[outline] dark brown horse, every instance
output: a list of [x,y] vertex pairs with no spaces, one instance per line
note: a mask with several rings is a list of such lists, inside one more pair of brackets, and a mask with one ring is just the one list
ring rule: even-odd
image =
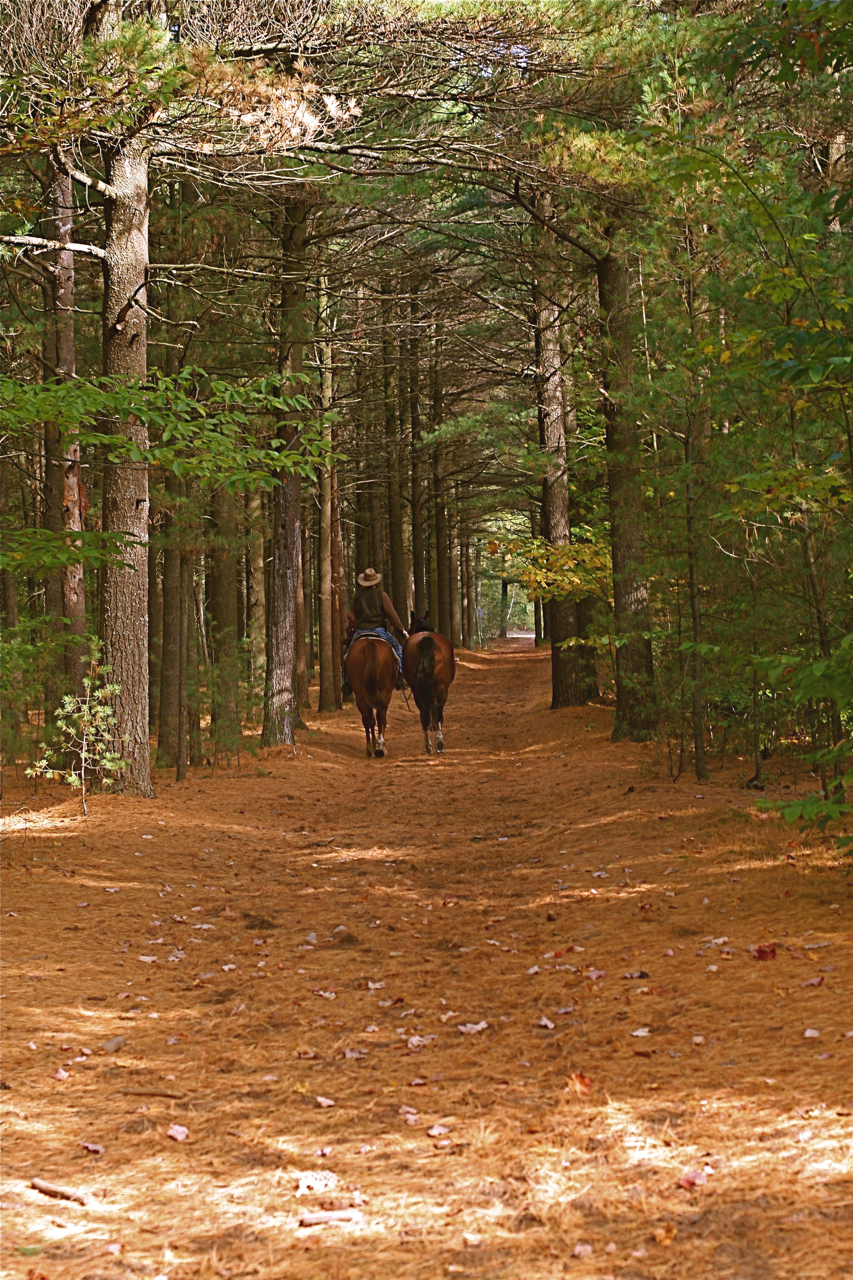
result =
[[412,612],[410,634],[403,648],[403,674],[412,691],[419,710],[426,754],[433,754],[429,733],[435,732],[435,752],[441,754],[445,749],[442,729],[444,708],[449,688],[455,676],[455,657],[450,641],[431,627],[427,618],[417,618]]
[[353,693],[365,729],[367,757],[383,758],[385,754],[384,738],[387,720],[387,712],[398,677],[397,658],[390,645],[379,637],[361,636],[351,644],[346,659],[346,676]]

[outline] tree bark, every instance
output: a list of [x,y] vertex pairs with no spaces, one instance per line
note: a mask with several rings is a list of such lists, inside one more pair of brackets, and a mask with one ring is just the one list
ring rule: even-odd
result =
[[[87,506],[80,466],[80,448],[76,433],[73,429],[63,438],[52,426],[45,429],[45,526],[57,533],[65,533],[72,545],[83,528]],[[70,381],[76,376],[75,281],[74,253],[63,246],[55,252],[51,273],[46,361],[62,381]],[[79,562],[66,565],[46,581],[46,610],[67,620],[62,629],[70,636],[83,637],[86,632],[85,583],[83,565]],[[49,237],[66,246],[73,242],[73,181],[50,159],[47,193]],[[86,645],[65,642],[62,661],[67,687],[76,695],[82,694],[86,655]]]
[[[320,682],[318,709],[323,713],[336,710],[334,667],[331,530],[332,518],[332,483],[331,466],[323,466],[320,477],[319,531],[319,628]],[[329,336],[328,298],[325,280],[320,280],[318,288],[318,319],[321,372],[321,406],[327,416],[324,428],[324,437],[327,447],[331,448],[331,422],[328,417],[332,404],[333,387],[332,376],[332,352]]]
[[178,534],[179,525],[176,510],[180,495],[181,482],[173,472],[166,472],[165,484],[168,501],[165,516],[163,566],[162,647],[160,674],[159,727],[156,759],[159,767],[175,767],[178,759],[180,691],[181,681],[181,633],[183,604],[181,570],[182,560]]
[[[273,501],[272,542],[268,622],[267,671],[263,745],[294,744],[295,728],[303,726],[299,711],[296,674],[297,632],[297,597],[301,551],[301,480],[298,474],[280,474]],[[309,206],[305,196],[283,196],[278,224],[282,259],[281,309],[279,333],[279,371],[283,376],[302,374],[305,335],[305,249]],[[279,430],[285,439],[293,441],[299,424],[287,418],[279,424]]]
[[348,606],[348,596],[344,558],[344,549],[341,523],[338,482],[338,467],[336,463],[332,468],[331,553],[333,676],[336,709],[340,709],[343,705],[342,690],[342,665],[343,641],[346,635]]
[[458,491],[455,481],[451,491],[453,496],[448,512],[449,535],[448,550],[448,566],[451,642],[454,648],[460,648],[462,644],[462,625],[460,591],[460,575]]
[[159,574],[160,552],[158,534],[161,514],[152,507],[149,522],[149,537],[147,563],[149,612],[148,639],[149,711],[149,732],[154,733],[158,730],[163,634],[163,600]]
[[612,739],[648,740],[654,733],[657,720],[651,639],[647,638],[650,627],[648,587],[644,567],[644,539],[639,430],[625,402],[633,379],[633,356],[630,320],[630,295],[627,263],[614,247],[597,263],[597,273],[602,337],[604,405],[614,602],[614,626],[616,637],[616,716]]
[[[571,543],[565,422],[566,412],[560,343],[560,311],[556,295],[556,281],[550,246],[543,237],[542,255],[533,289],[535,325],[536,381],[540,438],[546,460],[546,474],[543,480],[543,502],[548,541],[557,548]],[[577,637],[577,613],[574,601],[567,597],[550,600],[549,611],[552,669],[552,709],[581,704],[586,700],[580,687],[578,653],[573,647],[565,647],[565,642]],[[541,214],[546,221],[550,214],[550,200],[543,196],[538,203]]]
[[241,732],[238,710],[239,670],[238,645],[237,556],[237,517],[235,496],[222,486],[214,491],[212,498],[212,512],[215,531],[213,547],[210,552],[210,608],[213,660],[211,687],[212,719],[215,725],[215,747],[217,758],[222,754],[229,754],[238,748]]
[[[449,547],[447,517],[446,468],[445,448],[443,444],[438,444],[433,451],[433,489],[434,511],[433,524],[437,590],[438,620],[433,622],[439,632],[451,639]],[[432,431],[439,427],[444,417],[442,371],[440,366],[442,343],[441,334],[437,325],[434,340],[432,377]]]
[[426,560],[424,470],[420,442],[422,433],[420,395],[420,370],[419,311],[417,298],[418,286],[416,281],[412,286],[412,294],[410,306],[410,333],[408,345],[408,380],[412,454],[411,473],[412,503],[412,540],[414,611],[417,617],[424,618],[428,608]]
[[398,614],[404,619],[406,614],[406,576],[402,513],[402,501],[397,406],[395,390],[395,374],[397,367],[394,349],[395,345],[391,325],[391,297],[388,282],[384,280],[381,287],[382,297],[382,361],[385,452],[389,543],[390,579],[387,588]]
[[[122,782],[143,796],[152,796],[148,726],[148,612],[147,551],[149,503],[147,466],[127,461],[104,465],[102,517],[104,531],[127,536],[122,565],[107,564],[103,569],[100,626],[105,664],[110,667],[110,679],[121,687],[115,701],[115,748],[127,762]],[[148,210],[148,152],[144,141],[134,138],[108,154],[107,180],[114,194],[105,200],[105,240],[103,314],[104,373],[123,379],[145,378],[147,370],[147,328]],[[131,414],[124,422],[115,424],[115,430],[141,449],[148,448],[147,430],[140,420]]]

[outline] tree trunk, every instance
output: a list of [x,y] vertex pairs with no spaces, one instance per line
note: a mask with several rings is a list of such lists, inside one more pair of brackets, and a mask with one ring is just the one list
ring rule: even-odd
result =
[[505,573],[501,579],[500,621],[499,628],[499,638],[505,639],[508,638],[508,617],[509,613],[508,582]]
[[644,569],[643,522],[639,431],[637,425],[625,403],[633,379],[633,355],[630,322],[629,276],[625,259],[612,249],[596,264],[602,332],[604,411],[605,418],[616,646],[616,716],[612,739],[646,740],[653,735],[657,723],[652,646],[649,638],[650,622],[648,587]]
[[706,760],[704,726],[703,689],[703,661],[700,647],[702,640],[702,623],[699,593],[695,517],[695,500],[693,466],[693,441],[689,422],[684,441],[686,470],[686,512],[688,567],[688,579],[693,641],[695,646],[693,654],[692,716],[694,747],[694,763],[697,781],[707,781],[709,776]]
[[[72,545],[83,528],[87,504],[80,466],[80,450],[76,432],[72,430],[63,439],[58,431],[48,426],[45,431],[45,526],[57,533],[64,532]],[[73,380],[76,375],[75,290],[74,254],[64,247],[55,252],[51,275],[46,359],[55,375],[63,381]],[[66,619],[63,629],[72,636],[83,637],[86,631],[85,585],[83,565],[79,562],[66,565],[46,581],[46,600],[48,611]],[[65,246],[73,241],[73,181],[50,161],[47,200],[49,212],[47,235]],[[63,665],[67,688],[76,695],[82,694],[86,655],[86,644],[65,643],[63,655]]]
[[[297,597],[301,551],[301,480],[298,474],[280,474],[274,496],[272,530],[267,671],[263,745],[294,744],[295,728],[303,726],[299,711],[296,674],[297,632]],[[279,371],[283,376],[302,373],[305,335],[305,247],[309,205],[304,197],[283,196],[279,220],[279,230],[282,259],[281,309],[279,335]],[[299,424],[287,418],[279,424],[279,430],[285,439],[293,441]]]
[[391,327],[391,303],[389,285],[383,281],[382,288],[382,358],[385,456],[387,483],[387,508],[389,535],[390,580],[386,587],[399,615],[404,619],[406,614],[406,576],[402,513],[402,502],[397,407],[395,389],[395,372],[398,363],[395,359],[393,333]]
[[[324,465],[320,475],[319,536],[319,630],[320,684],[318,709],[323,713],[336,710],[334,666],[331,530],[332,518],[332,478],[330,465]],[[332,352],[329,336],[328,298],[325,280],[320,280],[318,288],[318,320],[320,359],[322,372],[321,387],[321,403],[326,419],[323,431],[326,444],[331,449],[331,422],[327,415],[331,412],[333,391],[332,374]]]
[[[115,748],[127,762],[122,781],[141,795],[152,796],[148,726],[148,618],[147,549],[149,504],[147,466],[124,461],[118,464],[107,463],[104,468],[102,517],[104,532],[125,534],[129,540],[123,551],[124,565],[106,564],[103,570],[100,628],[105,662],[110,668],[110,679],[121,687],[115,701]],[[145,143],[136,137],[108,156],[107,179],[115,194],[105,200],[105,240],[103,316],[104,374],[124,379],[145,378],[147,370],[146,282],[148,265],[148,154]],[[148,448],[147,430],[142,422],[133,415],[113,428],[139,448]]]
[[[433,478],[434,516],[433,521],[438,613],[437,622],[433,619],[438,631],[449,639],[451,635],[449,547],[448,537],[445,446],[439,443],[433,451]],[[442,338],[437,325],[434,342],[432,378],[432,431],[439,427],[444,417],[442,371],[440,366]]]
[[[559,323],[560,311],[556,296],[555,270],[550,254],[552,246],[543,240],[539,277],[534,281],[533,298],[534,305],[537,403],[541,442],[546,458],[546,474],[543,481],[543,503],[547,537],[553,546],[560,547],[571,543],[565,425],[565,408]],[[552,668],[552,710],[585,702],[580,688],[577,651],[564,643],[577,636],[577,615],[574,600],[564,597],[551,600],[549,610]],[[543,218],[550,216],[550,199],[544,197],[538,201]]]
[[248,645],[248,675],[250,687],[254,691],[263,668],[263,653],[265,630],[265,590],[263,512],[260,492],[255,492],[247,496],[247,538],[248,546],[246,596],[246,626]]
[[159,767],[175,767],[178,760],[179,733],[178,722],[180,703],[181,673],[181,627],[186,625],[182,618],[186,608],[182,599],[181,554],[178,532],[179,526],[176,509],[180,496],[181,482],[173,472],[166,472],[165,485],[168,501],[165,518],[163,566],[162,631],[162,651],[160,672],[159,727],[156,759]]
[[238,711],[239,670],[238,645],[237,556],[237,517],[235,496],[222,486],[214,491],[212,498],[212,512],[215,531],[213,548],[210,553],[210,607],[213,659],[211,686],[212,720],[215,709],[215,748],[217,759],[238,749],[241,733]]
[[449,600],[450,606],[451,642],[454,648],[460,648],[462,644],[462,629],[460,591],[460,568],[458,515],[458,497],[457,486],[454,482],[452,489],[453,499],[448,512],[449,533],[448,556]]
[[408,379],[412,453],[411,477],[412,497],[412,539],[414,610],[417,617],[423,618],[428,609],[426,578],[425,516],[424,471],[420,443],[422,432],[420,402],[420,373],[419,312],[417,298],[417,282],[412,285],[412,295],[410,307],[411,325],[408,347]]
[[176,743],[176,781],[186,780],[188,749],[189,711],[188,685],[189,630],[192,620],[191,610],[192,606],[189,582],[193,564],[185,553],[180,556],[179,571],[178,668],[178,707]]
[[344,549],[341,524],[338,478],[338,467],[336,463],[332,469],[331,558],[332,586],[332,610],[333,672],[336,709],[340,709],[343,705],[342,690],[342,665],[343,641],[346,635],[348,606],[348,596],[344,558]]
[[149,524],[149,537],[147,561],[149,613],[148,638],[149,712],[149,733],[156,733],[158,728],[163,636],[163,598],[159,575],[160,550],[157,538],[160,512],[152,509]]

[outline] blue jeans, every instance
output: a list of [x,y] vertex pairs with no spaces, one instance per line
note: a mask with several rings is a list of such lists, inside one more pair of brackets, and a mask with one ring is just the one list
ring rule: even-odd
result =
[[391,632],[384,627],[377,627],[366,630],[356,630],[353,636],[353,642],[358,638],[362,636],[376,636],[387,642],[393,649],[397,660],[398,672],[402,673],[402,649],[399,643]]

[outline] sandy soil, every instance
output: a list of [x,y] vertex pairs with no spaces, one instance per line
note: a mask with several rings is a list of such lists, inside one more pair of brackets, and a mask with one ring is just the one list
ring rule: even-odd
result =
[[[394,697],[385,762],[367,761],[355,709],[311,721],[297,748],[244,756],[230,771],[200,771],[182,786],[160,776],[155,800],[96,797],[86,821],[66,789],[7,798],[3,863],[3,1276],[56,1280],[104,1277],[447,1277],[798,1280],[853,1276],[853,941],[851,880],[826,846],[803,847],[739,785],[748,767],[715,773],[711,784],[669,783],[653,749],[609,743],[612,713],[605,707],[548,712],[548,657],[520,641],[461,659],[446,718],[448,755],[425,758],[417,717]],[[84,1203],[49,1198],[31,1187],[33,1177],[73,1189]],[[310,1223],[317,1211],[340,1215],[331,1226]]]

